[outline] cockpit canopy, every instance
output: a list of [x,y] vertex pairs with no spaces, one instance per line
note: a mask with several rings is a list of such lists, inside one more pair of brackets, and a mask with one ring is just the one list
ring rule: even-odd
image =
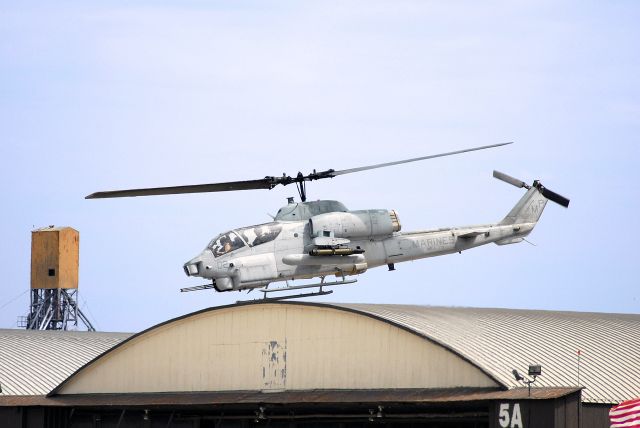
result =
[[211,241],[207,247],[213,252],[215,258],[247,246],[251,247],[269,242],[275,239],[280,233],[282,229],[282,225],[273,221],[272,223],[261,224],[233,230],[219,235]]

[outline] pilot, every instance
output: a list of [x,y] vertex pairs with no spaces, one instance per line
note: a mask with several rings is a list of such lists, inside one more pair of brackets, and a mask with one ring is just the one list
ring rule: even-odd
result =
[[225,254],[231,251],[232,247],[230,239],[225,235],[220,238],[216,246],[215,250],[215,254],[216,256],[220,256]]
[[271,241],[275,236],[274,231],[270,227],[266,226],[259,226],[254,228],[254,232],[256,235],[255,245],[265,243]]
[[242,238],[238,237],[235,233],[233,235],[232,233],[233,238],[230,244],[232,250],[238,249],[244,245],[244,242],[240,239]]

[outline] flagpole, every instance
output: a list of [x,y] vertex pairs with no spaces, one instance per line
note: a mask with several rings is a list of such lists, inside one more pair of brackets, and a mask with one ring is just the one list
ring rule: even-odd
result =
[[[580,389],[579,393],[578,414],[578,426],[582,428],[582,392]],[[577,351],[577,382],[579,388],[580,386],[580,363],[581,351],[579,348]]]

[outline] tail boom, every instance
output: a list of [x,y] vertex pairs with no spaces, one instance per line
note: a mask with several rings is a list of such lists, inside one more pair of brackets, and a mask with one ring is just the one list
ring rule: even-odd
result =
[[[512,244],[522,242],[526,236],[530,234],[537,224],[549,200],[566,207],[570,204],[568,199],[547,189],[537,180],[530,186],[521,181],[501,173],[494,171],[494,176],[513,185],[527,189],[527,191],[504,218],[497,224],[442,229],[395,234],[392,238],[384,240],[385,263],[389,264],[465,251],[472,248],[491,243],[502,245]],[[369,263],[371,267],[378,265],[377,260]]]
[[[384,240],[384,250],[386,257],[384,264],[395,263],[455,253],[491,243],[495,243],[499,245],[520,242],[532,231],[536,223],[521,223],[519,224],[501,224],[485,225],[427,231],[420,231],[397,234],[391,238]],[[367,260],[371,267],[383,264]]]

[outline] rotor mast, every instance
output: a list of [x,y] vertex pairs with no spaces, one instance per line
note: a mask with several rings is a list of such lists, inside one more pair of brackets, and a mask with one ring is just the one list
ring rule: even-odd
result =
[[306,202],[306,184],[304,180],[304,178],[301,172],[298,172],[297,176],[296,185],[301,201],[302,202]]

